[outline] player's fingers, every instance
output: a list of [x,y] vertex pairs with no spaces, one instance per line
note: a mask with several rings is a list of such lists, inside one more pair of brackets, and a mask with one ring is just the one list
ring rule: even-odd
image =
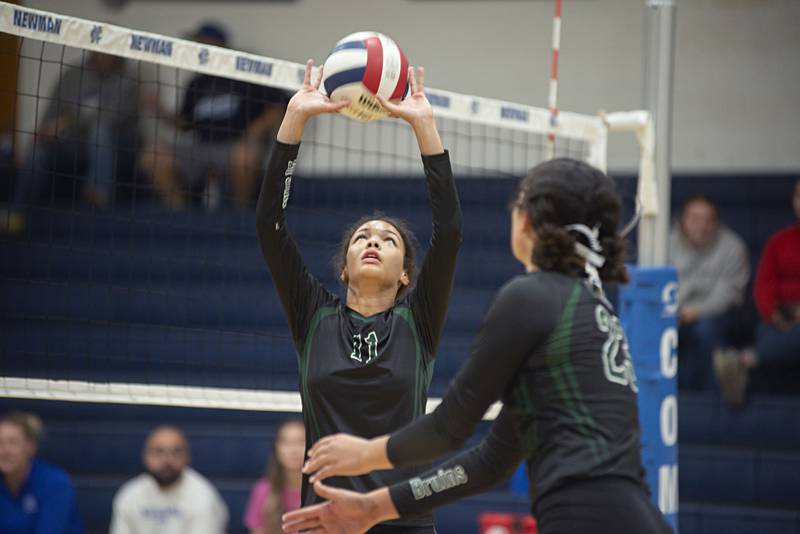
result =
[[[328,435],[318,440],[312,447],[309,452],[310,456],[318,452],[320,448],[325,448],[331,444],[336,442],[341,434],[337,433],[337,434]],[[345,102],[350,103],[346,100]]]
[[386,110],[393,116],[399,115],[399,106],[395,104],[390,102],[379,95],[375,95],[377,99]]
[[320,528],[324,529],[325,525],[325,516],[330,517],[330,512],[329,510],[330,504],[327,502],[322,503],[302,508],[287,513],[282,516],[282,527],[285,532],[309,531],[311,529]]
[[412,95],[416,94],[417,90],[417,82],[415,74],[415,68],[410,66],[408,69],[408,78]]
[[282,515],[282,520],[284,523],[291,522],[296,522],[314,517],[319,517],[322,507],[327,506],[326,502],[317,504],[293,510]]
[[337,466],[330,465],[326,465],[317,471],[313,473],[309,480],[312,484],[316,482],[321,481],[337,474],[335,471]]
[[346,494],[345,491],[326,485],[319,481],[318,481],[313,484],[315,493],[319,496],[325,498],[329,502],[335,501],[342,498]]
[[311,81],[311,74],[313,63],[313,59],[309,59],[306,61],[305,68],[304,79],[303,83],[305,87],[306,86],[310,85]]
[[333,439],[333,436],[326,436],[316,442],[308,452],[309,458],[312,458],[326,449],[329,444]]
[[351,101],[345,100],[335,102],[330,102],[327,107],[328,110],[332,112],[336,112],[340,110],[349,106]]
[[315,79],[314,86],[315,89],[319,89],[323,76],[324,65],[320,65],[318,69],[317,75]]
[[283,531],[288,533],[295,532],[302,532],[306,533],[311,532],[325,532],[322,529],[322,524],[319,518],[312,518],[290,522],[283,522],[282,527]]
[[424,67],[421,66],[417,68],[416,83],[416,93],[424,93],[425,83],[424,84],[425,76],[425,72]]
[[303,467],[302,472],[305,474],[313,474],[321,468],[325,466],[330,460],[328,455],[320,452],[318,452],[315,456],[307,461]]

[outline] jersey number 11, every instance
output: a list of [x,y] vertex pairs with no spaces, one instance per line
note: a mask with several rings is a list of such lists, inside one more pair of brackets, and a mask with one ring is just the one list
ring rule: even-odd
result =
[[350,356],[352,359],[362,363],[368,363],[377,358],[377,351],[378,339],[375,332],[371,331],[365,336],[363,341],[366,342],[367,348],[367,353],[366,362],[364,362],[362,355],[362,338],[361,334],[355,334],[353,337],[353,350]]

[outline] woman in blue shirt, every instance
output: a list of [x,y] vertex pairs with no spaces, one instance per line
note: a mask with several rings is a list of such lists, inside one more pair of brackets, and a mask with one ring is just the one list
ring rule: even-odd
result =
[[13,412],[0,417],[0,472],[3,478],[0,488],[0,534],[84,534],[80,521],[75,493],[68,475],[61,469],[36,458],[42,427],[40,419],[32,414]]

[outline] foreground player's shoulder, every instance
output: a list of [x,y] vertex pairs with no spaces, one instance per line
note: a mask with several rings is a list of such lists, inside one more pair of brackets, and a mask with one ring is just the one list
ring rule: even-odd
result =
[[560,281],[549,276],[548,273],[534,272],[514,277],[501,287],[494,302],[505,309],[519,313],[553,311],[561,306],[560,300]]

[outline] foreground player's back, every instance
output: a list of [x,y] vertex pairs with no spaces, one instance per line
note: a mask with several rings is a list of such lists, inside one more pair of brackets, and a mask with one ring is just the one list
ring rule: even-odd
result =
[[505,393],[503,400],[517,415],[529,462],[529,473],[535,494],[539,496],[566,479],[613,475],[623,476],[641,482],[643,476],[639,452],[639,432],[636,379],[625,336],[619,321],[608,301],[584,280],[552,272],[533,272],[515,279],[507,289],[528,293],[525,311],[534,332],[540,329],[533,323],[545,321],[552,323],[549,335],[534,344]]

